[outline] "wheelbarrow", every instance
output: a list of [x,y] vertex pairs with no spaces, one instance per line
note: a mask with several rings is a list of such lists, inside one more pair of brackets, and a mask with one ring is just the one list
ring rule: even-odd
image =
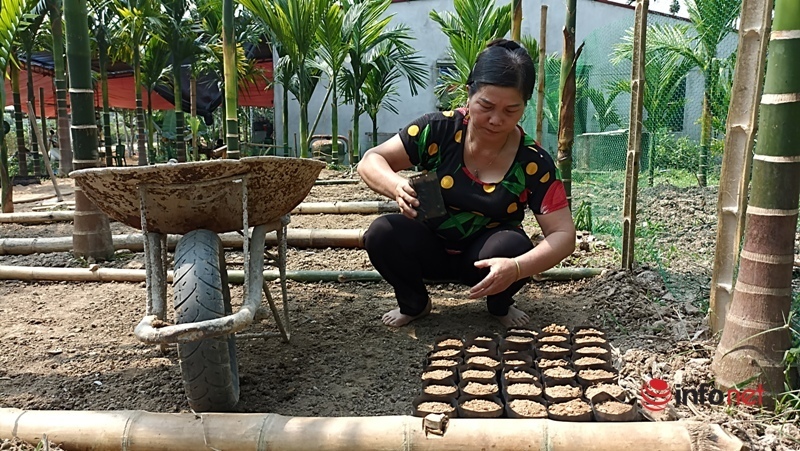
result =
[[[248,158],[136,167],[101,168],[79,170],[71,173],[76,183],[97,206],[111,218],[142,231],[144,242],[147,298],[145,315],[135,329],[136,338],[146,343],[162,345],[176,344],[185,391],[190,407],[196,411],[230,411],[239,400],[239,386],[235,339],[237,333],[252,324],[261,304],[263,290],[279,331],[251,335],[278,336],[288,342],[291,333],[286,285],[286,228],[290,221],[289,212],[307,196],[325,163],[314,160],[265,156]],[[223,247],[218,233],[238,231],[243,235],[244,270],[244,301],[240,310],[233,314]],[[278,255],[275,259],[279,270],[283,312],[279,312],[263,276],[266,233],[276,231],[278,242]],[[175,325],[168,324],[166,316],[167,260],[166,234],[183,234],[175,247],[173,281]]]

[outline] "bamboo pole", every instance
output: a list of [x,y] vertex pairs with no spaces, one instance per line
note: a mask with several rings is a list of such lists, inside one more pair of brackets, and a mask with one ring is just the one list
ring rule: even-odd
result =
[[575,47],[576,7],[576,0],[566,0],[566,21],[563,30],[564,44],[562,54],[559,87],[559,109],[557,166],[561,174],[561,178],[563,183],[570,208],[572,207],[572,173],[575,111],[576,91],[576,77],[577,61],[583,44],[576,53]]
[[635,11],[634,41],[632,62],[630,119],[628,145],[626,160],[626,175],[624,192],[622,258],[622,268],[627,269],[632,269],[634,258],[636,212],[636,203],[638,191],[638,181],[641,152],[643,103],[645,76],[645,57],[647,22],[647,16],[649,5],[649,0],[638,0]]
[[316,180],[314,185],[329,185],[350,184],[357,184],[362,181],[359,179],[331,179],[327,180]]
[[105,450],[148,451],[168,449],[174,451],[192,451],[204,449],[248,451],[279,450],[283,451],[306,450],[328,451],[409,450],[429,451],[490,449],[497,451],[532,449],[551,451],[613,451],[643,449],[666,451],[693,451],[712,448],[719,451],[737,451],[743,448],[742,442],[724,431],[719,425],[688,422],[586,423],[579,424],[541,419],[455,419],[423,422],[421,418],[406,416],[346,417],[292,417],[264,413],[191,413],[169,414],[140,411],[38,411],[3,408],[0,412],[0,437],[37,443],[44,433],[52,441],[69,450]]
[[512,0],[512,27],[511,32],[512,40],[519,42],[521,41],[521,25],[523,17],[522,10],[522,0]]
[[733,79],[731,103],[729,108],[717,206],[718,223],[715,256],[711,284],[709,316],[710,326],[713,333],[718,333],[724,328],[727,311],[733,295],[734,274],[738,263],[740,245],[743,235],[754,144],[755,140],[760,97],[763,85],[767,46],[773,7],[773,0],[744,0],[739,27],[739,45]]
[[36,116],[32,101],[27,101],[28,111],[28,115],[32,132],[35,136],[35,138],[42,150],[42,157],[44,161],[47,173],[49,176],[53,185],[58,201],[62,203],[63,198],[51,166],[48,152],[46,146],[37,126],[36,121]]
[[[101,268],[94,266],[87,268],[59,268],[0,265],[0,280],[18,280],[92,282],[142,282],[146,280],[146,271],[138,269]],[[339,271],[311,270],[309,271],[287,271],[287,279],[300,282],[378,282],[383,280],[382,276],[376,271],[371,270],[353,271]],[[594,277],[602,274],[604,270],[600,268],[556,268],[545,271],[533,278],[538,281],[568,281]],[[228,282],[236,284],[244,284],[244,270],[227,270]],[[279,280],[280,276],[278,270],[267,270],[263,272],[264,280]],[[437,281],[425,281],[431,283],[460,283],[456,280],[439,280]],[[173,277],[173,271],[168,271],[165,275],[167,282],[171,282]]]
[[[295,229],[289,228],[287,234],[288,244],[295,247],[308,248],[342,247],[347,248],[363,248],[365,229]],[[6,238],[0,239],[0,255],[24,255],[37,253],[68,252],[72,250],[72,237],[56,237],[54,238]],[[114,235],[112,239],[115,250],[124,249],[139,252],[143,250],[143,242],[141,233],[134,234]],[[234,248],[242,248],[242,236],[233,232],[219,235],[225,247]],[[180,236],[176,235],[169,235],[167,242],[169,249],[173,250]],[[267,245],[277,245],[276,232],[269,232],[267,236]]]
[[545,88],[546,48],[546,38],[548,5],[541,5],[540,30],[538,72],[539,70],[538,81],[536,117],[536,140],[539,145],[543,145],[543,123],[544,117],[543,110],[545,99]]
[[[310,214],[370,214],[393,213],[400,212],[395,201],[364,201],[362,202],[312,202],[300,204],[290,212],[295,215]],[[54,211],[52,212],[27,212],[0,214],[0,223],[37,224],[55,222],[68,222],[74,219],[74,211]]]

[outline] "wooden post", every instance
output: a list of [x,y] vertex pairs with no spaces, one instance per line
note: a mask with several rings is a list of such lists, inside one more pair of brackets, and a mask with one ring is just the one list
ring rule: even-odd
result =
[[522,0],[513,0],[512,5],[512,27],[511,32],[512,40],[519,42],[521,41],[521,33],[522,11]]
[[749,184],[762,88],[767,47],[773,8],[773,0],[744,0],[739,27],[739,45],[736,61],[725,139],[717,207],[718,222],[716,246],[710,293],[710,325],[712,333],[719,333],[724,327],[726,314],[733,296],[734,276],[738,264],[740,245],[744,231]]
[[560,72],[560,80],[558,138],[557,166],[561,175],[570,209],[572,205],[571,187],[572,181],[572,166],[573,158],[572,153],[574,141],[574,128],[576,89],[576,77],[577,62],[582,46],[575,52],[576,0],[567,0],[566,21],[563,30],[564,42]]
[[541,5],[540,24],[539,52],[538,77],[537,107],[536,112],[536,141],[543,146],[543,118],[544,120],[543,108],[545,100],[545,85],[546,51],[547,19],[548,5]]
[[626,175],[624,191],[622,261],[622,269],[632,269],[634,258],[636,207],[641,150],[642,132],[643,101],[645,78],[645,57],[647,22],[647,14],[649,6],[649,0],[638,0],[635,12],[634,39],[632,63],[631,88],[631,100],[629,134],[626,161]]

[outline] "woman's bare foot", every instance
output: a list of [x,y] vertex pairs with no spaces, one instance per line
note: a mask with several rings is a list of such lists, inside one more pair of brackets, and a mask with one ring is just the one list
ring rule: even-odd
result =
[[392,327],[401,327],[416,319],[426,316],[430,313],[432,306],[430,299],[427,305],[423,312],[415,316],[406,315],[401,313],[399,308],[394,309],[384,314],[382,320],[385,325]]
[[503,326],[507,327],[517,327],[525,325],[530,321],[530,317],[524,312],[520,310],[513,306],[510,306],[509,309],[508,314],[504,316],[494,316]]

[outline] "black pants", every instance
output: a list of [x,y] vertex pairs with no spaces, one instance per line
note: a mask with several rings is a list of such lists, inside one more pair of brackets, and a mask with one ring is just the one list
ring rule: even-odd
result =
[[[453,255],[447,252],[446,243],[421,222],[409,219],[399,213],[379,217],[371,225],[365,235],[365,246],[372,264],[394,289],[401,313],[414,316],[421,314],[428,302],[428,293],[422,279],[434,281],[457,281],[470,286],[477,284],[489,273],[489,268],[476,268],[473,262],[494,257],[515,257],[531,250],[533,246],[529,238],[521,228],[507,226],[488,229],[471,240],[460,254]],[[487,297],[487,309],[493,315],[506,316],[510,307],[514,302],[513,297],[528,280],[522,279],[513,283],[504,291]]]

